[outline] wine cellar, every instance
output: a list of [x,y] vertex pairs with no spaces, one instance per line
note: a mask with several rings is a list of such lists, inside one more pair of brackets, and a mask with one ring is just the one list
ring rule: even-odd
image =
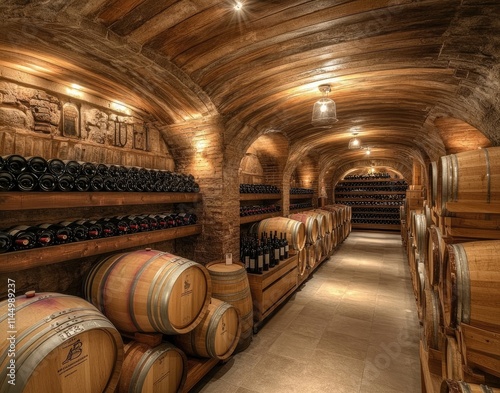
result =
[[500,259],[500,3],[476,0],[371,1],[255,0],[159,0],[26,1],[0,0],[0,237],[0,393],[192,393],[215,392],[253,393],[328,392],[365,393],[500,393]]

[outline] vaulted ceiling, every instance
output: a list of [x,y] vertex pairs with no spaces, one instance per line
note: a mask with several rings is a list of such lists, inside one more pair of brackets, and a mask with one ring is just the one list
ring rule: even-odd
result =
[[[364,147],[371,147],[371,160],[402,162],[409,168],[414,159],[424,163],[446,153],[499,144],[500,94],[500,6],[497,1],[449,0],[246,0],[238,12],[232,0],[0,0],[0,65],[26,70],[47,79],[65,83],[79,83],[88,91],[105,98],[118,99],[167,123],[177,123],[214,115],[251,127],[256,133],[273,130],[283,133],[290,142],[291,150],[315,155],[327,167],[339,162],[350,166],[365,159],[362,151],[347,150],[347,143],[353,131],[358,131]],[[339,121],[328,129],[311,126],[312,105],[321,95],[317,87],[325,82],[331,85],[330,97],[336,101]]]

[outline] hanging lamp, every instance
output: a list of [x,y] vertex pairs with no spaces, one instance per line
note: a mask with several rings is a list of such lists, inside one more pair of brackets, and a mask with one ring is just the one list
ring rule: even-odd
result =
[[321,126],[325,127],[332,125],[338,121],[336,113],[336,105],[334,101],[327,96],[331,89],[329,84],[324,84],[317,87],[323,95],[323,98],[319,99],[314,105],[312,115],[312,126]]

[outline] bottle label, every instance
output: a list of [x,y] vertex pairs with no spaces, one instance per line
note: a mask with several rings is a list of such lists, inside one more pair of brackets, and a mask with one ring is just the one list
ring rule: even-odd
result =
[[257,263],[257,267],[260,268],[258,269],[263,268],[264,263],[263,259],[263,255],[259,255],[258,258]]
[[264,263],[265,265],[269,265],[270,261],[270,255],[268,254],[264,254]]
[[249,256],[245,256],[245,267],[248,269],[250,266],[250,260]]
[[276,248],[274,251],[274,257],[277,261],[279,259],[280,255],[280,249]]
[[287,245],[289,244],[285,245],[285,252],[289,252],[289,245]]
[[255,264],[256,262],[254,258],[250,258],[250,266],[249,266],[251,270],[254,270],[255,268]]

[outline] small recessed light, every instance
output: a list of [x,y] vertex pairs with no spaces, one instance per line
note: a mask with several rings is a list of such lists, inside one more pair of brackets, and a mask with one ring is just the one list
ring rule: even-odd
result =
[[243,6],[243,4],[241,2],[237,1],[234,6],[234,9],[238,11],[242,10]]

